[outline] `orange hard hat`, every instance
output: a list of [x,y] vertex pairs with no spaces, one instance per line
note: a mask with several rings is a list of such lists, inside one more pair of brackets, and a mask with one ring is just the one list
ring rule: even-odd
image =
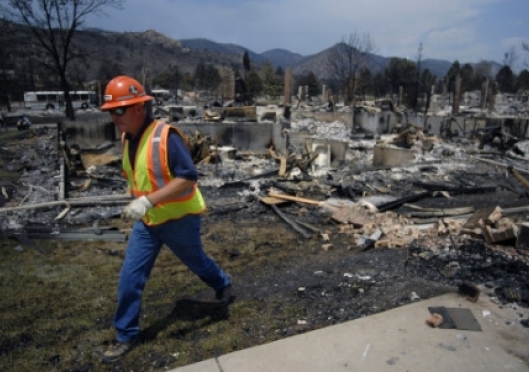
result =
[[107,110],[119,107],[132,105],[143,102],[149,101],[154,99],[154,97],[147,95],[143,86],[135,79],[125,75],[114,77],[106,86],[104,98],[104,103],[101,108],[101,110]]

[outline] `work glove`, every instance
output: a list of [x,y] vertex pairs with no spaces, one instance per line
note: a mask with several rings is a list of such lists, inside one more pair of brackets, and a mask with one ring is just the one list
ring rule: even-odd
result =
[[142,196],[139,198],[134,200],[126,206],[123,210],[122,216],[124,219],[135,220],[141,219],[153,206],[153,205],[146,196]]

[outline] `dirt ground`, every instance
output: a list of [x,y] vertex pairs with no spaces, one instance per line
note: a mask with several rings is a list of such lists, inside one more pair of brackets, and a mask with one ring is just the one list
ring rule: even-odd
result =
[[[211,302],[213,293],[184,267],[167,249],[162,250],[145,291],[141,322],[142,330],[141,343],[121,360],[111,365],[100,364],[101,355],[114,336],[112,325],[117,278],[125,247],[125,243],[99,242],[41,241],[34,242],[45,254],[12,240],[4,240],[0,250],[2,269],[0,276],[3,298],[0,310],[2,314],[2,333],[0,337],[0,371],[155,371],[173,368],[389,309],[415,301],[457,290],[457,280],[428,275],[431,271],[407,249],[378,249],[362,250],[352,245],[350,236],[339,233],[339,226],[314,206],[304,207],[294,204],[282,207],[283,212],[292,217],[301,216],[330,236],[330,242],[324,242],[319,233],[307,239],[296,232],[266,206],[258,202],[244,203],[242,207],[235,195],[221,199],[216,191],[204,190],[206,200],[212,200],[210,211],[203,219],[203,240],[207,251],[233,277],[235,301],[225,309]],[[120,220],[113,220],[112,224],[123,228],[129,227]],[[326,243],[333,243],[328,251],[321,247]]]

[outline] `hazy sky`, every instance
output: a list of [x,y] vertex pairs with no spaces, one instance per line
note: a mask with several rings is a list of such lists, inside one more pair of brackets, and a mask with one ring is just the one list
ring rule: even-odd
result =
[[416,60],[419,43],[423,42],[423,57],[465,62],[478,62],[483,59],[494,60],[501,63],[505,53],[513,46],[517,48],[522,63],[521,42],[529,40],[529,0],[148,0],[124,0],[124,10],[105,9],[106,16],[87,18],[84,26],[101,28],[112,31],[143,31],[152,29],[175,39],[204,38],[217,42],[237,44],[257,53],[280,47],[304,55],[315,54],[333,45],[353,33],[370,35],[376,47],[374,53],[387,57],[405,57]]

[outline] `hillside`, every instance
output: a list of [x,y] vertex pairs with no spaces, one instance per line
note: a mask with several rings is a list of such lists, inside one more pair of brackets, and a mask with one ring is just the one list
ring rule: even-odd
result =
[[[312,55],[305,56],[282,49],[273,49],[259,54],[239,45],[227,43],[218,43],[214,41],[202,38],[175,40],[154,30],[149,30],[142,32],[113,32],[97,29],[87,29],[78,32],[74,40],[77,46],[90,56],[84,65],[77,67],[79,77],[86,81],[104,78],[120,73],[127,73],[147,80],[176,65],[182,73],[193,74],[197,64],[201,62],[215,65],[219,68],[235,68],[241,70],[244,51],[248,52],[252,68],[260,69],[265,62],[270,61],[274,67],[281,66],[284,70],[287,66],[292,68],[294,75],[306,74],[311,71],[321,80],[329,78],[327,63],[335,45]],[[445,60],[424,59],[422,68],[429,68],[431,72],[439,76],[444,76],[453,63]],[[386,68],[391,58],[370,53],[369,66],[374,73]],[[499,70],[499,64],[492,62],[493,74]],[[105,76],[101,75],[103,70]]]

